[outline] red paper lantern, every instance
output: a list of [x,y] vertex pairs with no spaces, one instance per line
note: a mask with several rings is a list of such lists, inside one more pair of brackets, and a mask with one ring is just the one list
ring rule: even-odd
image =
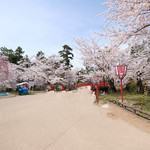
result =
[[117,75],[119,79],[123,79],[126,75],[127,71],[127,66],[125,65],[119,65],[115,67],[116,75],[116,77]]
[[117,75],[120,80],[121,84],[121,98],[123,104],[123,91],[122,84],[122,80],[125,76],[127,72],[127,66],[125,65],[119,65],[115,67],[116,77]]

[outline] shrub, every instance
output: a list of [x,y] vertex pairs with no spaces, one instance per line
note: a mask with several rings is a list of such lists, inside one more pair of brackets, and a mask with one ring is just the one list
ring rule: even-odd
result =
[[127,92],[131,92],[132,93],[137,92],[137,87],[136,82],[132,79],[130,79],[126,85],[126,88],[125,88]]

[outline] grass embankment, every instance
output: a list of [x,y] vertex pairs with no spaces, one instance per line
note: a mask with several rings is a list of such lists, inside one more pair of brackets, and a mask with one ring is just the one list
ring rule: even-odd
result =
[[[128,93],[124,92],[123,95],[123,99],[125,104],[126,103],[133,106],[134,107],[140,109],[141,105],[141,101],[143,98],[143,94],[132,93]],[[102,95],[99,96],[99,100],[104,102],[108,102],[110,100],[116,100],[121,101],[121,93],[117,92],[118,93],[106,93],[104,96]],[[143,103],[143,107],[142,111],[143,110],[150,112],[150,95],[145,95],[144,101]]]
[[44,91],[31,91],[30,90],[29,95],[34,95],[40,93],[44,93]]

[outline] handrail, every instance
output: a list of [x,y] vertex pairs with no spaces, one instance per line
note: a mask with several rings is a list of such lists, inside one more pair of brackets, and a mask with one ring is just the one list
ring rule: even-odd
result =
[[[116,100],[111,100],[108,102],[111,102],[120,106],[126,109],[129,108],[133,110],[134,114],[137,114],[137,112],[147,115],[150,117],[150,113],[137,108],[135,108],[130,105],[120,102]],[[139,115],[139,114],[138,113],[138,115]]]

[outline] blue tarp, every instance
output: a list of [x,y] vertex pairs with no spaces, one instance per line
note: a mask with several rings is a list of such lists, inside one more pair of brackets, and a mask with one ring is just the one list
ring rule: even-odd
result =
[[0,93],[0,96],[6,95],[7,97],[8,93]]

